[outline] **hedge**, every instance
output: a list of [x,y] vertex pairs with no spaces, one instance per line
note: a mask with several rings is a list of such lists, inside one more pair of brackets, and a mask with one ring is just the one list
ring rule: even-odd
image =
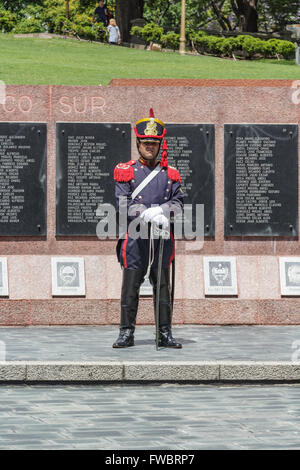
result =
[[[187,29],[187,38],[188,42],[192,43],[198,52],[202,54],[210,54],[216,56],[232,56],[233,53],[237,56],[242,56],[248,59],[257,58],[272,58],[280,56],[286,59],[291,59],[295,57],[296,46],[290,41],[275,39],[264,40],[247,35],[242,35],[235,37],[224,38],[220,36],[207,35],[202,31],[196,32]],[[180,36],[174,32],[168,32],[164,35],[162,28],[153,23],[149,23],[143,27],[132,27],[131,34],[142,38],[148,44],[152,41],[160,44],[165,47],[175,50],[179,48],[179,40]]]

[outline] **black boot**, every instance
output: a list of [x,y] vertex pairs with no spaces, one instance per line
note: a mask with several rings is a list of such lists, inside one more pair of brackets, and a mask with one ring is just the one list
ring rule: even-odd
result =
[[182,344],[178,342],[173,338],[171,328],[167,326],[161,326],[159,329],[159,337],[158,346],[161,347],[177,348],[178,349],[182,348]]
[[121,293],[121,317],[119,337],[113,345],[112,348],[121,348],[134,346],[134,335],[137,311],[139,300],[139,289],[144,277],[144,273],[142,270],[124,269],[123,272],[122,288]]
[[120,332],[118,337],[115,343],[114,342],[112,348],[123,348],[127,347],[134,346],[134,329],[128,328],[120,328]]
[[[178,348],[182,348],[181,344],[174,340],[172,336],[171,326],[172,318],[172,310],[170,290],[170,268],[163,268],[161,274],[160,292],[159,299],[159,337],[158,346],[161,347]],[[154,310],[156,306],[156,297],[157,275],[157,269],[152,269],[150,275],[150,280],[153,286]]]

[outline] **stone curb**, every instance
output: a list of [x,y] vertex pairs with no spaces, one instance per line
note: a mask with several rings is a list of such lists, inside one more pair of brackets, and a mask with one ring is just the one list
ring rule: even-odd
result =
[[28,383],[35,382],[39,383],[48,382],[62,383],[67,382],[119,382],[197,382],[269,382],[300,382],[300,362],[289,362],[285,361],[269,362],[265,361],[257,362],[219,361],[181,361],[171,362],[163,361],[159,362],[151,361],[123,361],[115,362],[111,361],[101,362],[58,362],[16,361],[0,362],[0,383],[13,382]]

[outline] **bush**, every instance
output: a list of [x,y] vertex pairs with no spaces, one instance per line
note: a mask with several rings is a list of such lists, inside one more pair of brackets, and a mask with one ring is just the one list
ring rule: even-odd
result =
[[243,43],[243,49],[246,53],[248,58],[252,58],[255,55],[259,55],[263,56],[264,54],[264,43],[265,41],[249,36],[247,36]]
[[151,42],[153,42],[161,44],[162,42],[163,32],[163,28],[159,27],[157,24],[153,23],[148,23],[142,28],[143,27],[133,26],[129,34],[137,36],[141,38],[148,44]]
[[222,44],[222,53],[226,55],[231,55],[233,51],[235,51],[239,46],[237,42],[235,37],[231,37],[224,39],[224,40]]
[[277,39],[264,40],[247,35],[242,35],[235,37],[223,38],[223,37],[203,35],[198,33],[194,37],[194,44],[199,53],[206,53],[221,56],[231,56],[233,52],[237,54],[242,53],[246,58],[250,59],[256,56],[260,57],[273,58],[278,54],[286,59],[294,58],[296,46],[291,42]]
[[286,59],[291,59],[295,57],[296,49],[296,48],[295,44],[289,41],[282,40],[278,40],[278,44],[279,43],[277,47],[278,53]]
[[11,32],[14,28],[16,24],[16,15],[15,15],[9,11],[4,9],[0,6],[0,31],[5,32]]
[[195,46],[199,53],[202,53],[209,52],[209,37],[208,35],[196,34],[194,37],[194,42]]
[[166,47],[174,50],[174,51],[178,49],[179,47],[180,39],[180,35],[174,32],[168,32],[167,34],[162,36],[162,45]]
[[14,30],[15,34],[19,34],[40,33],[45,31],[45,28],[42,23],[41,20],[34,18],[26,18],[17,24]]
[[134,25],[131,29],[130,34],[132,36],[136,36],[142,39],[143,38],[142,34],[143,30],[143,27],[135,26]]
[[222,52],[222,46],[224,42],[224,38],[216,36],[209,36],[208,38],[208,42],[209,52],[215,55],[220,55]]

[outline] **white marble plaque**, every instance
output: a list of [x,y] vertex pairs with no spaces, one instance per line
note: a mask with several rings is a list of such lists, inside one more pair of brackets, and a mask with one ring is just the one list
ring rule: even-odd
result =
[[0,296],[7,296],[9,295],[8,288],[8,279],[7,262],[7,258],[4,257],[0,257]]
[[280,277],[281,291],[281,295],[291,295],[300,296],[300,257],[280,257]]
[[52,296],[81,296],[85,295],[85,288],[84,265],[84,258],[70,257],[51,257],[52,273]]
[[205,295],[218,295],[222,296],[227,295],[237,295],[237,286],[236,263],[236,257],[227,257],[218,256],[214,257],[203,257],[204,267]]

